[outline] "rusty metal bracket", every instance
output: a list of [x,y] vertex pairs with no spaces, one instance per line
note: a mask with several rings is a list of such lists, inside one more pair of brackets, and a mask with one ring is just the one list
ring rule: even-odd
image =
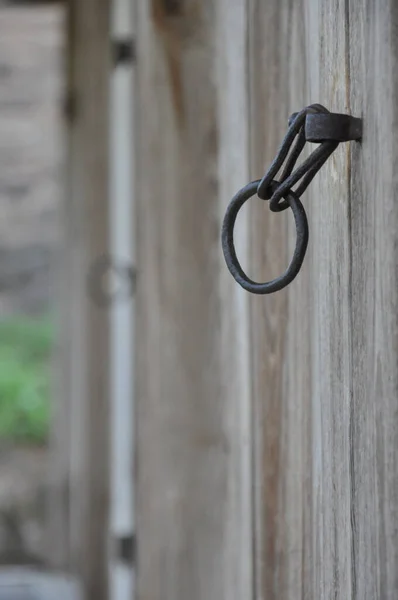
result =
[[[225,215],[222,230],[222,246],[227,266],[236,281],[246,290],[256,294],[267,294],[281,289],[287,285],[296,277],[303,263],[308,243],[308,225],[305,211],[299,199],[319,170],[341,142],[362,139],[362,119],[343,114],[331,113],[321,105],[315,103],[292,115],[289,119],[289,128],[276,156],[262,179],[250,183],[240,190],[230,202]],[[261,200],[268,200],[271,211],[278,212],[291,208],[296,223],[297,242],[292,260],[284,274],[268,283],[257,283],[248,278],[242,269],[235,252],[233,233],[237,215],[244,203],[256,193]],[[304,162],[294,170],[297,161],[307,141],[320,144]],[[274,179],[284,164],[284,168],[278,180]],[[292,189],[297,184],[296,189]]]
[[343,142],[362,139],[362,120],[358,118],[343,114],[331,113],[319,114],[307,114],[305,122],[305,137],[307,142],[316,142],[321,143],[328,140]]

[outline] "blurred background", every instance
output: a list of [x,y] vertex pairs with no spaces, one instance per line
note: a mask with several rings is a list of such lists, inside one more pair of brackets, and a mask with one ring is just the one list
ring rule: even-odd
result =
[[51,405],[54,392],[52,367],[55,332],[55,266],[60,247],[60,209],[64,193],[64,153],[65,141],[62,130],[62,101],[65,84],[64,54],[65,20],[64,7],[59,4],[29,4],[1,3],[0,8],[0,238],[0,424],[1,450],[0,503],[0,560],[2,564],[42,564],[44,560],[45,520],[44,515]]
[[[60,385],[56,366],[64,367],[56,348],[60,327],[63,289],[60,274],[62,245],[67,229],[65,224],[67,179],[66,161],[68,104],[66,43],[68,31],[66,5],[58,2],[0,2],[0,11],[0,326],[0,597],[8,600],[38,598],[79,598],[77,577],[69,578],[70,564],[57,558],[55,544],[65,552],[66,539],[54,541],[51,525],[51,430],[54,426],[57,402],[68,406],[68,398],[59,399]],[[66,520],[66,473],[60,474],[57,463],[55,479],[63,478],[62,500],[55,496],[55,519]],[[68,430],[68,424],[61,417],[60,430]],[[97,278],[99,296],[101,292],[100,272]]]
[[[222,217],[231,195],[250,179],[248,107],[246,2],[222,0],[72,0],[66,1],[4,0],[0,2],[0,600],[204,600],[242,600],[252,595],[253,582],[252,418],[250,396],[247,295],[236,286],[224,265],[219,238]],[[285,261],[285,248],[278,247],[286,226],[275,217],[267,240],[276,248],[272,268],[277,273]],[[275,93],[267,96],[277,135],[285,126],[290,106],[282,106],[277,86],[269,85]],[[243,264],[247,264],[249,246],[246,234],[247,214],[244,210],[235,237]],[[264,160],[263,109],[255,120],[259,136],[255,169],[260,174]],[[255,214],[259,231],[264,226],[263,211]]]
[[56,265],[59,255],[61,234],[60,219],[65,193],[65,140],[62,111],[66,77],[65,64],[65,6],[59,3],[0,2],[0,308],[0,563],[3,569],[0,578],[0,598],[31,597],[29,590],[30,573],[21,568],[44,568],[46,564],[47,508],[49,445],[51,422],[51,408],[54,403],[54,349],[56,334]]

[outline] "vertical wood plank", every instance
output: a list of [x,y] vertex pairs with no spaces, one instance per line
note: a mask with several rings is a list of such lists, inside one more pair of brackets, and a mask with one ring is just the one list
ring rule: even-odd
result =
[[109,398],[108,367],[108,313],[88,292],[87,280],[90,269],[101,256],[108,253],[108,168],[109,36],[109,6],[107,1],[86,0],[71,4],[71,83],[75,105],[75,113],[70,132],[71,180],[70,231],[71,257],[74,280],[70,283],[75,294],[72,319],[74,338],[71,397],[73,442],[71,450],[71,553],[75,569],[80,574],[87,599],[106,599],[108,595],[107,568],[108,518],[109,501],[108,466],[109,451],[108,440],[108,404]]
[[[398,545],[396,537],[397,469],[397,334],[397,272],[396,268],[397,218],[394,164],[396,151],[395,128],[397,37],[398,10],[389,2],[306,0],[296,15],[292,5],[251,3],[252,158],[253,177],[262,175],[261,162],[267,155],[267,139],[272,141],[271,159],[277,146],[273,139],[280,125],[276,111],[291,110],[290,98],[304,97],[306,104],[319,101],[335,112],[351,112],[364,117],[364,143],[343,144],[323,168],[304,199],[309,208],[312,243],[309,266],[289,292],[274,299],[253,299],[254,375],[257,432],[256,441],[257,508],[256,513],[256,581],[258,598],[396,598],[398,587],[396,568]],[[270,232],[255,212],[253,259],[254,278],[280,264],[292,238],[276,227]],[[303,51],[291,37],[302,29],[301,14],[305,20],[305,71],[306,91],[299,87],[304,72],[291,67]]]
[[[256,471],[259,482],[256,516],[257,548],[257,593],[259,598],[351,598],[351,536],[350,437],[351,385],[350,245],[348,174],[348,149],[341,146],[303,197],[310,219],[310,247],[302,273],[289,289],[270,297],[253,299],[253,330],[256,358],[254,364],[255,397],[257,416]],[[320,102],[338,113],[348,109],[347,21],[345,3],[340,1],[306,0],[301,3],[252,3],[251,60],[252,98],[252,155],[253,177],[259,177],[273,157],[286,130],[286,120],[290,113],[314,102]],[[255,212],[255,246],[253,250],[253,267],[257,268],[256,276],[273,277],[285,268],[294,238],[294,228],[282,222],[283,216],[266,214],[266,225]]]
[[[221,253],[220,240],[221,217],[231,194],[247,181],[247,121],[245,60],[246,32],[245,0],[166,3],[162,0],[147,0],[138,5],[138,113],[139,135],[138,190],[138,369],[137,482],[138,598],[156,600],[210,600],[252,598],[251,567],[250,393],[249,388],[247,300],[228,275]],[[244,252],[247,242],[244,224],[238,235]]]
[[[314,598],[352,598],[352,563],[350,452],[351,401],[350,236],[350,213],[348,144],[341,144],[324,166],[311,187],[310,208],[313,252],[312,273],[313,310],[311,322],[312,352],[312,394],[313,436],[312,445],[313,467],[313,488],[314,568]],[[312,97],[334,112],[347,112],[349,108],[347,83],[348,79],[346,3],[340,0],[329,2],[320,0],[308,3],[306,16],[308,24],[308,83]]]
[[[233,441],[228,459],[228,493],[225,504],[224,520],[227,525],[224,544],[226,550],[224,598],[253,598],[253,542],[252,449],[251,347],[249,316],[249,298],[246,292],[236,284],[226,267],[224,260],[220,255],[219,274],[219,295],[222,314],[220,322],[220,343],[221,377],[223,393],[227,400],[225,408],[227,414],[228,436]],[[237,190],[249,181],[249,121],[248,58],[247,50],[248,38],[247,0],[217,0],[216,47],[217,116],[219,137],[218,152],[218,190],[219,224],[223,219],[227,205]],[[240,256],[245,264],[249,261],[248,211],[240,215],[235,234],[235,240]]]
[[[311,512],[309,507],[310,481],[309,459],[310,417],[309,337],[308,332],[309,263],[291,287],[274,295],[252,298],[253,371],[256,433],[255,446],[256,508],[255,512],[256,560],[256,599],[298,599],[307,589],[307,572],[311,567]],[[254,0],[250,3],[251,155],[251,178],[260,178],[274,156],[286,131],[288,116],[310,102],[306,94],[306,64],[304,18],[304,3],[261,2]],[[257,280],[270,280],[286,268],[295,237],[289,212],[274,215],[263,202],[253,200],[252,214],[253,232],[251,275]]]
[[64,405],[63,417],[70,420],[64,425],[68,432],[67,449],[69,472],[65,485],[68,495],[68,504],[63,515],[68,533],[67,550],[66,567],[80,576],[84,585],[85,599],[107,600],[108,476],[108,313],[90,296],[88,288],[88,274],[95,261],[108,252],[108,171],[109,5],[101,0],[85,0],[69,3],[68,26],[68,139],[67,195],[65,206],[66,245],[63,260],[63,320],[60,335],[63,344],[60,357],[63,369],[65,385],[60,400]]
[[397,319],[398,291],[397,270],[398,222],[396,165],[397,153],[397,110],[398,8],[395,2],[372,2],[353,0],[349,3],[350,99],[353,114],[363,117],[364,132],[362,144],[352,144],[351,164],[352,313],[353,414],[351,436],[353,525],[353,554],[354,598],[369,600],[375,598],[392,599],[398,596],[397,562],[398,558],[398,466],[398,432],[396,419],[398,403],[397,339],[398,323]]

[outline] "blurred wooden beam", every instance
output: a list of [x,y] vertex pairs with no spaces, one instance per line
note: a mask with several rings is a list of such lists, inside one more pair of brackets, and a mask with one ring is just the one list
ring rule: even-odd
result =
[[[221,221],[228,200],[248,179],[246,55],[246,0],[205,0],[201,2],[167,2],[159,0],[138,1],[137,37],[138,77],[137,125],[139,129],[138,176],[138,369],[138,420],[137,427],[138,461],[137,490],[138,600],[239,600],[252,597],[251,473],[250,468],[251,434],[247,296],[235,283],[224,266],[219,237]],[[244,256],[248,247],[244,218],[237,240]]]
[[108,310],[89,293],[88,284],[89,273],[96,261],[108,252],[108,163],[109,57],[109,4],[107,0],[72,0],[69,11],[67,44],[68,48],[68,107],[66,124],[68,141],[67,189],[64,210],[65,236],[62,263],[60,267],[62,282],[62,311],[59,338],[60,394],[54,415],[52,485],[61,500],[57,515],[56,492],[52,500],[52,537],[50,541],[49,558],[55,566],[67,568],[78,574],[82,579],[87,600],[105,600],[107,596],[107,548],[109,500],[108,466],[109,450],[109,398],[108,371],[109,357]]

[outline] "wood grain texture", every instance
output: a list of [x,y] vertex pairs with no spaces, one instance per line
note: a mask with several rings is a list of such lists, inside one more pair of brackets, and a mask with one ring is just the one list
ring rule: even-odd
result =
[[397,139],[397,112],[398,6],[392,2],[367,2],[358,0],[349,4],[350,98],[352,113],[363,117],[364,131],[362,144],[353,144],[351,154],[351,234],[352,256],[352,367],[353,371],[351,449],[353,534],[353,599],[392,599],[398,596],[397,562],[398,558],[398,433],[397,425],[398,389],[397,357],[398,353],[398,285],[397,276],[398,220],[396,164],[398,148]]
[[76,114],[71,130],[70,148],[72,173],[70,243],[77,245],[71,250],[76,296],[74,310],[75,346],[73,350],[72,393],[72,429],[74,433],[71,462],[71,552],[87,599],[107,599],[109,488],[109,372],[109,333],[108,312],[93,299],[88,292],[87,280],[90,269],[98,259],[109,251],[108,228],[108,172],[109,50],[108,46],[110,13],[108,0],[89,0],[70,5],[73,33],[71,37],[72,47],[71,77],[76,99]]
[[[398,445],[396,419],[398,397],[397,352],[397,225],[395,161],[397,148],[395,131],[397,95],[396,77],[398,9],[391,3],[351,2],[307,0],[303,3],[306,87],[296,94],[303,72],[294,62],[302,54],[291,38],[288,47],[278,44],[290,22],[289,32],[302,31],[302,24],[292,5],[262,7],[253,3],[253,26],[267,35],[252,34],[254,72],[252,98],[254,128],[252,165],[267,143],[260,125],[271,103],[287,112],[289,93],[310,102],[320,102],[335,112],[348,112],[364,118],[364,142],[341,145],[319,174],[304,197],[310,217],[311,244],[305,272],[292,285],[284,300],[281,294],[273,303],[253,300],[253,326],[257,359],[254,363],[255,399],[258,422],[256,475],[263,480],[257,499],[257,594],[259,598],[363,599],[391,599],[397,597],[397,451]],[[257,237],[253,264],[268,269],[279,260],[285,246],[283,238],[274,243],[265,228],[266,255]],[[266,134],[272,139],[277,116]],[[269,61],[275,70],[262,68]],[[269,90],[265,104],[263,86]],[[303,279],[308,278],[309,292]]]
[[[108,508],[108,400],[108,314],[90,296],[87,283],[89,270],[96,260],[108,252],[108,99],[109,77],[108,53],[109,5],[101,0],[86,0],[71,3],[69,11],[68,38],[68,92],[73,101],[74,110],[69,114],[67,184],[64,209],[65,245],[62,262],[63,295],[60,338],[62,342],[59,358],[62,364],[65,387],[59,401],[64,405],[58,416],[68,421],[57,425],[66,429],[63,466],[64,484],[60,491],[68,497],[66,505],[59,505],[59,518],[65,521],[68,537],[60,541],[68,548],[63,567],[80,575],[84,587],[85,599],[107,600]],[[55,451],[63,451],[59,446]]]
[[[309,467],[310,423],[308,305],[309,283],[308,259],[302,272],[290,288],[269,296],[252,298],[253,373],[255,413],[255,487],[257,491],[255,505],[256,599],[299,599],[307,588],[307,571],[311,570],[311,512],[308,502],[311,481]],[[305,53],[304,6],[302,2],[288,3],[252,1],[251,6],[250,34],[251,124],[251,178],[260,178],[274,156],[286,131],[288,116],[310,102],[305,93],[306,57]],[[295,237],[290,213],[272,214],[264,203],[253,201],[252,212],[253,233],[251,273],[256,280],[268,280],[286,269]]]
[[[162,182],[151,182],[142,198],[146,236],[159,241],[157,250],[144,243],[146,272],[141,288],[152,293],[157,303],[143,319],[148,334],[144,372],[156,357],[156,379],[143,376],[141,424],[141,469],[157,477],[140,485],[150,498],[156,489],[176,489],[169,504],[141,509],[142,597],[158,597],[163,586],[169,598],[186,595],[192,580],[202,581],[191,565],[203,565],[193,554],[188,540],[181,550],[185,530],[196,536],[196,549],[210,548],[224,559],[224,584],[220,583],[221,562],[214,562],[213,577],[206,577],[206,587],[193,586],[195,597],[224,597],[235,564],[242,565],[237,572],[241,597],[249,589],[251,560],[253,564],[255,599],[365,600],[392,599],[398,595],[397,486],[397,282],[396,255],[397,242],[395,108],[397,101],[396,77],[398,10],[391,2],[305,0],[285,2],[248,0],[248,80],[243,73],[245,3],[230,8],[221,1],[201,6],[211,16],[203,28],[191,30],[188,16],[197,4],[180,3],[177,11],[156,13],[154,32],[148,27],[142,48],[157,47],[142,70],[148,84],[161,80],[165,86],[156,98],[158,120],[146,143],[159,151]],[[193,217],[206,229],[207,225],[186,198],[178,204],[188,180],[205,203],[207,219],[216,205],[218,221],[226,198],[247,179],[260,177],[280,144],[290,112],[317,101],[331,110],[364,117],[364,143],[342,144],[314,180],[304,199],[310,219],[311,242],[302,273],[290,287],[274,296],[250,298],[252,350],[247,347],[246,306],[221,266],[217,297],[211,284],[211,270],[220,268],[207,238],[208,254],[203,254],[203,239],[191,246],[202,285],[198,309],[181,284],[193,272],[171,268],[170,257],[178,262],[179,250],[188,240],[182,235],[183,225]],[[238,243],[251,276],[257,280],[272,278],[286,266],[295,236],[288,215],[271,215],[261,202],[251,201],[251,249],[248,255],[244,230]],[[199,415],[178,399],[193,393],[210,399],[218,388],[218,405],[201,404],[200,421],[207,437],[211,413],[217,405],[220,422],[213,435],[231,439],[231,422],[236,424],[235,442],[250,437],[247,372],[252,372],[254,443],[253,522],[247,509],[251,497],[238,487],[249,485],[247,456],[237,443],[227,459],[215,455],[211,470],[203,470],[203,458],[193,446]],[[209,498],[190,496],[183,482],[193,463],[211,491]],[[231,555],[232,540],[243,532],[246,545],[253,527],[254,555],[242,564],[239,551]],[[202,154],[204,136],[202,92],[213,108],[211,124],[213,146]],[[217,496],[223,507],[212,527],[213,539],[199,524]],[[170,473],[171,454],[158,463],[160,446],[170,452],[172,429],[176,453],[191,449]],[[242,400],[226,422],[222,392],[230,396],[239,388]],[[162,331],[166,332],[172,358],[157,353]],[[161,390],[174,399],[172,408],[159,407],[156,399]],[[160,149],[156,137],[165,110],[169,120]],[[174,408],[179,413],[190,439],[174,429]],[[207,373],[210,355],[213,368],[204,383],[190,361]],[[160,194],[170,199],[167,211],[152,199]],[[193,350],[186,331],[202,331]],[[149,521],[155,517],[159,545],[153,541]],[[238,82],[239,74],[249,89],[249,105]],[[229,326],[241,314],[237,339]],[[207,77],[218,63],[217,87]],[[177,524],[175,514],[180,501],[186,508]],[[242,50],[236,51],[234,33],[239,29]],[[218,322],[217,331],[202,327],[205,321]],[[168,289],[164,268],[178,288]],[[201,93],[190,97],[193,77]],[[227,530],[222,525],[238,516],[240,520]],[[177,338],[184,342],[184,355],[175,348]],[[145,445],[145,438],[161,440],[161,445]],[[239,347],[246,362],[238,371]],[[160,223],[166,223],[173,236],[159,229]],[[193,165],[202,164],[200,181]],[[172,215],[178,208],[181,217],[177,224]],[[171,371],[183,380],[169,380]],[[152,421],[153,413],[159,414],[157,426]],[[164,546],[171,550],[166,563]],[[195,490],[196,476],[188,482]]]
[[[138,359],[137,472],[138,600],[239,600],[252,597],[251,537],[250,408],[247,296],[235,286],[225,267],[220,244],[221,216],[233,191],[246,183],[248,176],[246,74],[245,67],[246,17],[244,0],[169,3],[148,1],[138,3],[138,103],[137,122],[139,126],[138,187]],[[243,253],[247,242],[244,223],[238,235]]]
[[[257,434],[255,471],[260,483],[256,506],[257,596],[264,599],[331,598],[352,598],[351,557],[352,552],[350,454],[351,382],[350,243],[349,170],[348,149],[340,146],[303,197],[310,219],[310,246],[303,270],[289,288],[272,297],[253,299],[254,372]],[[274,155],[284,133],[288,114],[316,101],[339,113],[348,110],[347,20],[344,2],[304,1],[300,3],[252,3],[251,57],[252,105],[252,163],[257,178]],[[294,239],[294,228],[277,229],[285,226],[282,215],[267,215],[266,226],[255,216],[255,242],[253,262],[258,274],[274,275],[285,267]]]
[[[313,496],[312,501],[315,560],[313,578],[313,598],[352,598],[352,564],[350,451],[351,403],[351,330],[350,307],[351,296],[349,163],[349,144],[341,144],[325,165],[313,185],[310,206],[313,253],[311,284],[313,299],[311,322],[311,342],[313,439],[312,444],[313,472]],[[330,110],[337,112],[349,112],[347,46],[348,35],[345,3],[339,0],[310,2],[307,11],[308,57],[308,83],[311,95]]]

